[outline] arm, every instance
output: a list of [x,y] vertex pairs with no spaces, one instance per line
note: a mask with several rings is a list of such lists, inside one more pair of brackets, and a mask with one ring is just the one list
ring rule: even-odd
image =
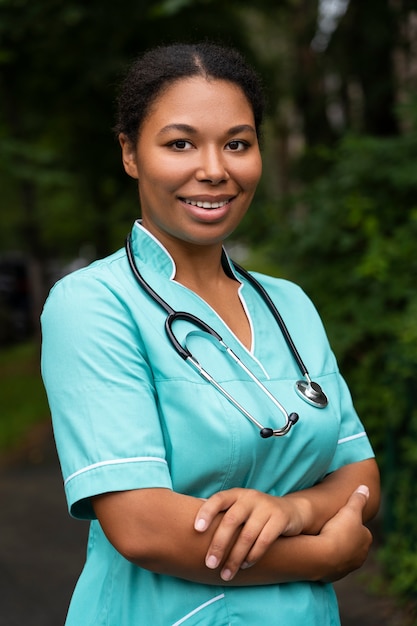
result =
[[194,530],[193,523],[201,504],[199,499],[179,494],[166,489],[144,489],[106,494],[94,497],[93,505],[99,520],[109,540],[123,556],[140,567],[156,572],[207,584],[224,584],[233,578],[232,585],[251,585],[270,584],[300,580],[333,580],[360,566],[365,558],[371,542],[370,532],[362,525],[362,511],[367,499],[359,493],[354,494],[349,502],[332,520],[318,536],[301,535],[296,537],[285,537],[273,542],[261,559],[252,567],[227,574],[224,567],[210,569],[205,564],[205,557],[215,529],[223,518],[223,514],[217,515],[207,532],[199,533]]
[[323,526],[347,501],[350,495],[359,484],[366,484],[371,492],[363,512],[363,519],[365,523],[375,516],[378,510],[380,502],[380,485],[379,470],[374,458],[349,464],[326,476],[322,482],[312,488],[290,494],[284,497],[292,502],[303,511],[302,517],[303,521],[301,533],[314,534],[319,533]]
[[[216,567],[223,562],[223,568],[235,572],[243,565],[255,563],[279,536],[293,536],[302,534],[317,534],[328,521],[345,505],[353,491],[361,484],[368,486],[371,494],[362,513],[364,522],[372,518],[377,511],[379,504],[379,472],[374,458],[347,465],[329,475],[320,483],[314,487],[279,498],[252,490],[242,489],[233,489],[215,494],[202,504],[195,520],[195,528],[204,533],[220,511],[225,512],[212,537],[206,557],[207,567]],[[223,559],[227,555],[226,563]]]

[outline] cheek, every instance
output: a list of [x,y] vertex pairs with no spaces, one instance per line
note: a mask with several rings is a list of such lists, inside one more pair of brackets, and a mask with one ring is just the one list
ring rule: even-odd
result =
[[166,192],[175,191],[182,183],[187,181],[190,177],[192,168],[186,166],[178,160],[173,163],[171,159],[162,157],[161,158],[145,161],[145,165],[141,169],[139,173],[139,180],[155,191]]
[[242,186],[249,191],[250,190],[256,187],[260,179],[262,172],[262,164],[260,159],[254,159],[254,161],[243,165],[238,169],[237,174]]

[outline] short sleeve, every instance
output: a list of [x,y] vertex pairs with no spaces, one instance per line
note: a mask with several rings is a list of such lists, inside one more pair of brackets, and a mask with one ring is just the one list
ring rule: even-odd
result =
[[76,272],[61,280],[53,289],[45,305],[42,317],[42,374],[51,410],[55,437],[63,474],[68,505],[72,515],[81,518],[95,518],[90,496],[106,492],[152,487],[172,488],[158,412],[155,389],[139,329],[132,317],[119,286],[113,286],[96,271],[89,269]]
[[[327,440],[334,450],[325,473],[330,473],[345,465],[374,457],[374,453],[362,423],[355,409],[349,389],[339,370],[337,360],[328,340],[327,334],[317,309],[309,297],[299,286],[287,281],[257,275],[270,293],[275,294],[275,303],[282,313],[296,346],[300,346],[303,357],[308,366],[312,379],[321,383],[328,397],[331,411],[338,425],[337,431],[332,431],[332,441]],[[329,436],[329,426],[325,432],[321,430],[319,446],[323,449],[324,442]],[[320,423],[320,428],[326,429],[326,417]]]
[[345,465],[375,457],[374,453],[364,427],[355,410],[349,389],[343,377],[339,373],[338,378],[341,420],[338,440],[335,453],[328,472],[332,472]]

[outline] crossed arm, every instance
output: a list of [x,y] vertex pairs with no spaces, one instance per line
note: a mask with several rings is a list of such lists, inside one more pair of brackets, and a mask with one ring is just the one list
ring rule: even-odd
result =
[[[348,465],[336,471],[315,487],[279,498],[248,489],[233,489],[215,494],[206,501],[176,493],[168,489],[154,488],[104,494],[94,497],[93,504],[96,514],[109,540],[123,556],[138,566],[156,572],[207,584],[255,585],[304,580],[337,580],[361,565],[365,559],[372,539],[369,531],[363,524],[376,513],[379,503],[379,475],[375,461],[371,459]],[[366,487],[356,491],[360,484],[369,487],[369,496]]]

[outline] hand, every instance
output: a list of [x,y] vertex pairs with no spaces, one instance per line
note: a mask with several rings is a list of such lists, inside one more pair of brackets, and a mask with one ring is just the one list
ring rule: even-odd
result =
[[323,553],[325,557],[325,564],[326,574],[320,579],[326,582],[333,582],[342,578],[362,565],[366,559],[372,540],[372,534],[362,523],[363,510],[368,500],[370,490],[365,486],[360,486],[351,496],[345,506],[341,508],[339,512],[324,525],[318,537],[323,543]]
[[235,488],[225,491],[219,492],[210,497],[200,508],[195,519],[194,528],[200,532],[204,532],[219,513],[225,511],[223,518],[214,534],[205,558],[206,566],[213,569],[221,565],[221,578],[229,582],[240,568],[246,568],[254,564],[280,535],[292,536],[302,533],[303,522],[300,512],[294,502],[288,499],[270,495],[250,489]]

